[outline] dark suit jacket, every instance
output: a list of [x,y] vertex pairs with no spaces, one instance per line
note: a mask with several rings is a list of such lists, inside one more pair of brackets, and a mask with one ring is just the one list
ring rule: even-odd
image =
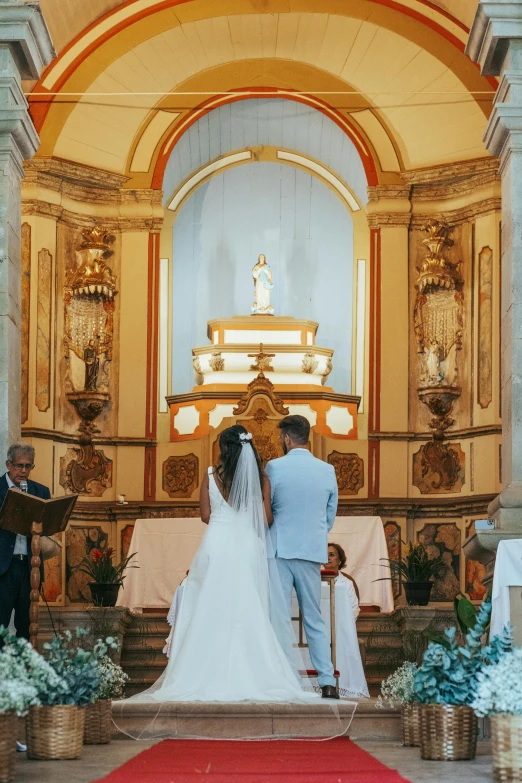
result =
[[[4,574],[10,566],[16,539],[16,534],[0,529],[0,576]],[[48,487],[30,480],[28,482],[28,494],[30,494],[48,500],[51,496]],[[5,474],[0,477],[0,505],[2,504],[9,488]],[[28,553],[30,556],[30,540],[28,537]],[[27,562],[30,573],[30,557]],[[41,571],[43,579],[43,563]]]

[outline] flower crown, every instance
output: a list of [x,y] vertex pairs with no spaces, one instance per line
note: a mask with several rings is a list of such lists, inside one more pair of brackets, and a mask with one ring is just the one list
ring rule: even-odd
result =
[[241,445],[246,445],[246,443],[251,441],[252,439],[252,434],[250,433],[240,433],[239,437]]

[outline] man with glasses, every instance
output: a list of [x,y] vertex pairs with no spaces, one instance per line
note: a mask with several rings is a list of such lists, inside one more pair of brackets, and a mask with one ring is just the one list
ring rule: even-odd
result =
[[[13,610],[16,635],[29,639],[30,584],[31,556],[29,538],[0,529],[0,625],[8,627]],[[6,463],[7,471],[0,479],[0,506],[4,500],[9,488],[13,488],[44,499],[51,498],[49,489],[45,486],[29,479],[30,473],[34,467],[34,448],[28,443],[17,443],[9,446]]]

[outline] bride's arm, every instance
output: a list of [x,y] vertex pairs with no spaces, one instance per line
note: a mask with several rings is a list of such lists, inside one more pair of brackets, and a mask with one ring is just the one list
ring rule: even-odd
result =
[[203,523],[208,524],[210,519],[211,512],[209,492],[209,477],[208,473],[205,473],[202,482],[200,492],[200,515]]
[[263,500],[267,522],[269,526],[273,523],[273,516],[271,502],[271,489],[270,482],[268,478],[265,473],[264,477],[263,492]]

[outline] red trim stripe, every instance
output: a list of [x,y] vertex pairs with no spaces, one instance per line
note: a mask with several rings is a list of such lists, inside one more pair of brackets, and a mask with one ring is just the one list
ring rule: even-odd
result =
[[[337,124],[345,134],[352,138],[364,168],[369,186],[378,184],[378,177],[376,167],[368,144],[359,131],[346,116],[319,99],[301,94],[288,94],[292,91],[268,87],[256,87],[254,88],[242,88],[254,92],[259,93],[259,97],[278,97],[308,105],[324,114]],[[191,110],[193,115],[186,122],[182,120],[180,130],[167,138],[160,150],[156,163],[150,188],[157,189],[162,189],[164,173],[172,150],[187,130],[201,118],[215,109],[227,104],[252,99],[252,94],[243,95],[241,90],[237,90],[224,96],[220,99],[210,98]]]

